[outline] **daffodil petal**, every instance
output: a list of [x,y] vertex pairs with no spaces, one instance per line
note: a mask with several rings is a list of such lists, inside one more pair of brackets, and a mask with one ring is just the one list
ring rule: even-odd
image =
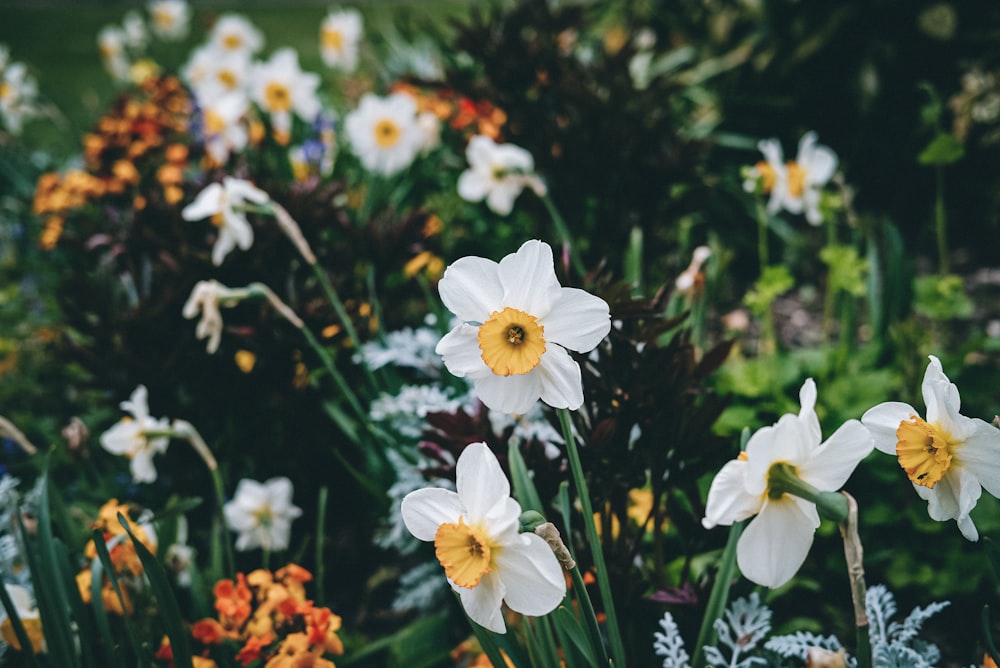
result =
[[497,214],[504,216],[509,215],[513,208],[514,202],[520,194],[523,188],[521,184],[517,182],[509,180],[504,181],[491,184],[490,190],[486,196],[486,202],[488,207]]
[[926,419],[928,423],[938,423],[955,438],[961,439],[965,437],[965,425],[961,423],[964,418],[960,415],[960,396],[957,388],[944,373],[939,359],[931,354],[922,384],[922,395],[927,408]]
[[439,284],[439,291],[443,304],[460,320],[465,322],[482,323],[489,319],[491,313],[501,309],[504,289],[499,276],[497,263],[481,257],[468,256],[460,259],[448,266]]
[[495,455],[484,442],[468,444],[460,455],[456,466],[457,492],[462,504],[468,513],[467,520],[472,523],[480,522],[490,509],[499,502],[510,496],[510,485]]
[[581,370],[578,364],[566,350],[557,345],[551,344],[541,358],[538,367],[534,372],[541,381],[540,398],[547,404],[555,408],[567,408],[571,410],[576,410],[583,404],[583,394]]
[[773,588],[779,587],[788,582],[796,573],[804,562],[813,541],[815,528],[819,523],[814,506],[811,515],[803,506],[806,502],[787,495],[778,501],[768,500],[759,513],[747,526],[740,538],[737,547],[737,560],[740,570],[746,578],[758,584]]
[[212,261],[215,266],[221,266],[225,258],[236,246],[236,239],[231,232],[229,227],[224,227],[219,230],[217,239],[212,251]]
[[982,492],[982,488],[975,476],[961,465],[956,465],[954,462],[943,477],[932,489],[914,484],[914,489],[920,497],[928,501],[928,516],[937,521],[957,520],[959,529],[969,541],[978,541],[978,532],[968,515],[976,504]]
[[401,504],[401,513],[405,526],[418,539],[424,541],[434,541],[436,532],[441,524],[457,522],[459,516],[466,512],[458,494],[453,491],[440,488],[424,488],[412,492],[406,495]]
[[588,352],[598,345],[609,333],[611,325],[608,305],[606,301],[583,290],[572,288],[562,288],[549,313],[540,322],[545,329],[546,339],[571,350],[583,353]]
[[833,176],[838,164],[838,159],[836,155],[832,150],[825,146],[816,146],[810,153],[802,165],[806,172],[806,176],[807,180],[810,185],[821,185],[827,183]]
[[466,157],[469,164],[475,168],[488,168],[496,145],[492,138],[484,135],[475,135],[470,139],[466,149]]
[[532,372],[520,375],[502,376],[491,373],[474,379],[474,389],[478,398],[490,409],[509,414],[522,414],[527,412],[541,396],[542,390],[541,377],[537,369]]
[[221,207],[221,203],[223,192],[223,188],[221,184],[217,183],[212,183],[200,192],[192,203],[186,206],[181,213],[183,219],[190,221],[200,220],[218,213]]
[[735,459],[726,463],[713,479],[708,494],[705,513],[702,523],[707,530],[719,525],[729,525],[755,515],[762,506],[764,498],[762,494],[754,495],[746,492],[744,478],[747,468],[747,461]]
[[874,442],[870,431],[859,420],[850,420],[845,423],[823,444],[818,447],[807,463],[799,468],[799,475],[806,482],[823,491],[837,491],[842,487],[860,462],[864,458],[873,450]]
[[462,587],[453,587],[459,594],[461,602],[468,616],[479,625],[497,633],[505,633],[506,629],[501,610],[501,603],[506,592],[503,583],[495,573],[487,573],[480,581],[478,585],[470,589]]
[[800,407],[799,418],[807,428],[816,443],[819,443],[822,439],[822,434],[820,424],[815,411],[815,406],[817,398],[817,391],[815,382],[812,378],[808,378],[803,384],[799,393]]
[[977,418],[969,418],[972,422],[975,429],[974,433],[963,442],[955,451],[956,455],[960,460],[963,467],[975,472],[975,476],[983,487],[994,497],[1000,497],[1000,430],[991,424]]
[[505,256],[500,262],[498,268],[499,279],[504,289],[502,304],[521,310],[540,320],[544,319],[560,295],[561,288],[555,273],[551,246],[535,239],[523,243],[516,253]]
[[229,177],[225,177],[223,181],[223,185],[226,191],[237,200],[244,201],[250,201],[255,203],[262,204],[270,200],[269,195],[246,180]]
[[226,225],[236,244],[241,249],[246,250],[251,247],[254,239],[253,232],[253,228],[242,214],[234,213],[226,218]]
[[470,169],[465,171],[460,174],[457,186],[457,190],[460,197],[465,200],[471,202],[479,202],[485,198],[489,190],[489,182],[483,175]]
[[895,456],[898,441],[897,432],[901,422],[909,420],[911,416],[919,414],[911,405],[900,402],[884,402],[870,409],[862,416],[861,421],[864,426],[868,428],[872,435],[875,448],[882,452]]
[[560,565],[549,546],[539,536],[532,534],[520,534],[518,543],[511,545],[505,545],[496,558],[499,576],[506,590],[504,599],[512,610],[528,615],[537,616],[547,614],[555,609],[562,601],[566,592],[566,582]]
[[478,341],[478,327],[465,324],[460,324],[440,340],[435,348],[435,352],[442,356],[445,365],[449,372],[458,377],[478,378],[492,373],[483,360]]

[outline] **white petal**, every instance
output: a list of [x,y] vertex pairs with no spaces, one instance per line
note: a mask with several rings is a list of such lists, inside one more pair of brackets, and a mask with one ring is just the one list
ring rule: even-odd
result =
[[527,412],[541,396],[542,390],[541,376],[534,371],[524,374],[506,377],[491,373],[474,379],[474,390],[478,398],[490,409],[509,414],[522,414]]
[[549,313],[540,322],[544,328],[544,335],[547,341],[551,341],[574,351],[585,353],[593,349],[610,331],[611,323],[609,313],[609,305],[602,299],[577,288],[560,288],[559,294]]
[[758,584],[773,588],[779,587],[788,582],[796,573],[804,562],[813,541],[814,532],[819,523],[814,506],[811,514],[802,506],[808,502],[786,496],[777,501],[767,500],[757,517],[752,520],[741,535],[737,548],[737,560],[741,571],[746,578]]
[[219,229],[217,238],[212,251],[212,261],[215,266],[220,266],[223,262],[225,258],[236,246],[236,239],[229,226],[225,226]]
[[932,354],[922,383],[922,395],[927,408],[926,417],[928,423],[940,423],[943,428],[957,438],[964,438],[963,429],[959,425],[962,420],[960,413],[960,396],[957,388],[944,373],[939,359]]
[[812,150],[802,166],[805,169],[807,184],[819,186],[827,183],[833,176],[838,164],[838,159],[835,153],[829,147],[818,145]]
[[541,357],[538,367],[530,373],[533,375],[537,374],[541,382],[540,398],[547,404],[555,408],[567,408],[571,410],[577,410],[584,401],[581,370],[578,364],[566,350],[555,344],[549,344]]
[[555,274],[552,250],[548,244],[537,240],[529,240],[522,245],[516,253],[505,256],[500,262],[498,268],[499,279],[504,291],[502,304],[528,313],[539,319],[545,318],[560,294],[561,288]]
[[873,450],[874,442],[870,431],[859,420],[850,420],[845,423],[823,444],[816,449],[808,461],[798,468],[801,479],[822,491],[837,491],[842,487],[860,462]]
[[487,206],[494,212],[502,216],[506,216],[510,214],[513,208],[514,202],[520,194],[522,190],[522,186],[520,182],[508,179],[494,183],[487,195],[486,200]]
[[150,483],[155,481],[157,477],[157,472],[153,462],[154,450],[150,448],[143,448],[136,451],[130,462],[130,469],[134,481],[138,483]]
[[245,180],[229,177],[225,177],[223,183],[225,189],[231,197],[240,201],[250,201],[259,204],[263,204],[270,200],[269,195],[255,186],[250,182]]
[[973,472],[981,485],[993,496],[1000,498],[1000,430],[991,424],[977,418],[971,418],[975,427],[975,431],[973,435],[965,440],[954,452],[955,457],[959,459],[962,466]]
[[471,202],[478,202],[484,199],[489,191],[490,182],[481,174],[472,170],[466,170],[461,173],[457,185],[457,192],[462,199]]
[[183,209],[181,213],[184,219],[190,221],[199,220],[211,216],[220,211],[223,192],[223,187],[218,183],[212,183],[200,192],[194,201]]
[[871,432],[875,448],[882,452],[895,456],[898,439],[896,434],[901,422],[909,420],[918,413],[912,406],[901,402],[885,402],[870,409],[862,416],[861,421]]
[[497,573],[489,573],[482,577],[477,586],[470,589],[462,587],[453,587],[459,594],[463,606],[468,616],[479,625],[497,633],[505,633],[506,629],[501,611],[501,602],[505,593],[505,587]]
[[774,426],[761,428],[753,434],[747,444],[748,466],[746,476],[746,488],[748,493],[756,495],[766,493],[768,471],[774,462],[784,462],[797,466],[807,461],[815,447],[819,445],[811,436],[808,430],[796,415],[788,414],[782,416]]
[[455,523],[465,511],[458,494],[450,490],[435,488],[426,488],[417,490],[406,495],[401,504],[401,513],[404,523],[409,531],[418,539],[424,541],[433,541],[439,526],[444,523]]
[[807,378],[800,390],[799,396],[800,404],[799,418],[807,428],[816,443],[819,443],[822,439],[822,434],[820,424],[815,411],[815,407],[817,396],[817,392],[815,381],[811,378]]
[[140,438],[138,434],[142,427],[134,420],[124,420],[117,423],[101,435],[100,442],[103,448],[114,455],[128,455],[135,451],[140,444]]
[[744,485],[747,462],[735,459],[726,463],[713,479],[707,497],[705,516],[702,521],[704,528],[710,529],[718,525],[729,525],[752,516],[759,511],[765,498],[763,494],[755,495],[747,493]]
[[468,514],[469,523],[478,523],[495,504],[510,496],[510,486],[495,455],[484,442],[468,444],[461,452],[456,467],[456,486],[458,495]]
[[496,262],[480,257],[469,256],[460,259],[448,266],[439,284],[439,291],[443,304],[460,320],[466,322],[482,323],[488,320],[491,313],[500,310],[504,291],[498,272],[499,268]]
[[478,378],[487,375],[492,375],[492,371],[486,365],[482,358],[482,353],[478,341],[478,327],[465,324],[461,324],[443,337],[435,347],[435,352],[442,356],[445,365],[450,373],[458,377]]
[[512,610],[528,615],[538,616],[550,613],[563,601],[566,591],[566,582],[561,567],[550,547],[538,535],[525,533],[518,536],[519,540],[514,544],[504,545],[496,559],[498,574],[506,589],[504,599]]
[[972,542],[978,540],[978,532],[968,515],[976,504],[983,490],[975,476],[961,465],[955,465],[954,459],[952,465],[933,489],[917,485],[913,486],[920,497],[928,501],[928,513],[931,518],[937,521],[957,520],[959,528],[965,537]]
[[252,246],[253,240],[253,229],[249,223],[243,215],[235,213],[226,217],[226,227],[228,231],[234,239],[236,244],[243,250],[247,250]]
[[466,158],[470,165],[474,167],[483,167],[488,168],[493,159],[493,155],[496,149],[496,145],[492,138],[484,135],[476,135],[470,139],[466,151]]

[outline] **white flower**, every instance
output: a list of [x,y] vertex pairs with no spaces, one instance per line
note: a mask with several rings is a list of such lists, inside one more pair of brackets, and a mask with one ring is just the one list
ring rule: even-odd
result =
[[348,9],[337,11],[330,11],[323,21],[320,28],[320,46],[322,59],[328,67],[337,68],[350,72],[356,68],[358,56],[358,46],[363,30],[362,16],[357,10]]
[[113,454],[127,456],[130,460],[130,468],[134,482],[154,482],[158,476],[153,461],[154,454],[166,452],[169,442],[169,437],[165,435],[148,436],[148,432],[167,432],[171,426],[166,418],[155,419],[149,415],[147,392],[145,386],[140,385],[133,392],[129,400],[120,404],[121,409],[130,413],[132,417],[125,417],[102,435],[100,441],[103,448]]
[[239,152],[246,148],[248,141],[248,130],[243,121],[250,102],[242,92],[232,92],[218,98],[202,107],[203,129],[203,140],[205,151],[217,165],[224,165],[228,160],[231,152]]
[[347,115],[344,126],[348,141],[364,167],[370,171],[390,176],[408,167],[419,153],[426,137],[417,120],[416,101],[405,93],[396,93],[384,98],[367,92],[362,98],[358,107]]
[[561,566],[545,541],[532,533],[519,533],[520,504],[510,497],[510,486],[495,456],[484,443],[472,443],[464,449],[457,462],[457,492],[439,488],[420,489],[407,495],[401,503],[402,516],[408,530],[419,540],[434,542],[437,556],[453,589],[457,592],[469,617],[478,624],[499,634],[506,631],[500,604],[504,600],[510,609],[528,615],[537,616],[549,613],[562,602],[566,588]]
[[289,132],[291,128],[291,116],[293,112],[302,119],[311,123],[320,112],[321,106],[316,93],[320,80],[317,74],[301,72],[297,54],[291,47],[276,51],[268,62],[255,64],[251,72],[250,81],[250,95],[254,102],[271,116],[272,124],[280,131]]
[[213,26],[209,38],[210,44],[220,51],[229,52],[238,52],[250,56],[257,53],[262,48],[264,41],[262,34],[247,18],[240,14],[229,13],[221,15]]
[[285,477],[275,477],[263,483],[244,478],[239,482],[233,499],[226,503],[223,510],[228,528],[238,533],[235,549],[244,551],[260,548],[267,551],[276,551],[288,549],[292,521],[303,513],[301,509],[291,503],[293,488],[291,481]]
[[199,193],[195,200],[182,210],[182,218],[191,221],[211,217],[212,223],[218,227],[218,237],[212,252],[213,263],[217,266],[221,265],[226,255],[237,246],[244,250],[249,249],[253,242],[253,231],[243,212],[236,209],[248,201],[258,204],[263,204],[269,201],[269,195],[246,181],[226,176],[222,184],[212,183]]
[[488,207],[496,213],[506,215],[511,212],[514,201],[525,187],[531,187],[540,197],[546,194],[545,184],[534,174],[534,162],[530,153],[523,148],[510,144],[497,145],[489,136],[478,135],[471,138],[466,150],[466,156],[470,166],[459,176],[458,193],[465,200],[475,202],[485,199]]
[[192,319],[200,313],[201,318],[196,327],[196,339],[208,339],[207,350],[209,354],[215,353],[219,346],[223,327],[220,306],[229,306],[236,303],[232,290],[214,280],[197,282],[183,308],[182,313],[185,318]]
[[692,290],[696,285],[701,271],[701,267],[707,259],[711,257],[712,253],[711,249],[707,246],[698,246],[693,252],[692,258],[691,262],[684,272],[679,275],[675,281],[675,287],[678,292],[686,293]]
[[819,207],[822,188],[833,176],[839,162],[836,154],[828,147],[817,144],[816,132],[808,132],[800,139],[796,161],[784,163],[782,148],[777,139],[762,140],[758,145],[765,158],[751,169],[749,177],[744,183],[744,189],[751,193],[761,184],[764,192],[770,194],[768,209],[773,214],[783,209],[793,214],[805,213],[808,222],[814,225],[820,225],[823,219]]
[[152,0],[147,7],[152,20],[151,24],[153,32],[157,37],[166,41],[178,41],[187,36],[189,30],[190,8],[186,0]]
[[250,73],[251,69],[249,57],[241,52],[224,52],[212,47],[203,47],[195,52],[185,72],[199,105],[204,106],[211,106],[216,103],[223,97],[237,95],[245,99],[250,81]]
[[130,60],[125,50],[126,38],[124,31],[117,26],[108,25],[102,28],[98,35],[98,49],[105,68],[114,80],[122,82],[129,80]]
[[583,404],[581,368],[565,349],[583,353],[592,350],[610,331],[609,306],[605,301],[580,289],[561,287],[555,274],[551,247],[544,242],[532,240],[498,262],[478,257],[461,258],[447,268],[439,284],[440,295],[445,305],[462,322],[441,339],[436,348],[451,374],[471,379],[476,394],[488,408],[508,413],[526,413],[539,398],[552,407],[575,409]]
[[791,466],[798,478],[822,492],[838,491],[858,464],[873,448],[872,437],[858,420],[845,422],[824,444],[815,410],[816,386],[809,378],[800,389],[801,410],[798,415],[786,414],[774,425],[760,429],[750,438],[745,452],[725,465],[713,480],[708,495],[705,517],[702,522],[706,528],[734,523],[756,515],[741,535],[737,548],[738,564],[745,577],[758,584],[774,588],[787,583],[803,564],[812,543],[814,532],[819,525],[819,516],[815,504],[792,494],[773,491],[770,486],[773,465],[784,464]]
[[937,521],[955,519],[963,535],[970,541],[978,541],[978,532],[970,516],[984,488],[995,497],[1000,497],[1000,430],[981,419],[960,415],[960,396],[957,388],[944,373],[937,357],[931,356],[922,384],[922,392],[926,410],[926,419],[922,419],[912,406],[899,402],[886,402],[872,408],[863,415],[862,422],[871,430],[877,450],[896,456],[920,497],[928,502],[928,516]]
[[8,131],[13,134],[20,134],[25,119],[38,113],[36,104],[37,90],[37,84],[34,78],[29,74],[25,65],[20,62],[14,62],[0,71],[0,117]]
[[136,10],[131,10],[126,13],[123,20],[122,27],[123,32],[127,46],[131,49],[138,50],[145,48],[148,38],[145,24],[140,14]]

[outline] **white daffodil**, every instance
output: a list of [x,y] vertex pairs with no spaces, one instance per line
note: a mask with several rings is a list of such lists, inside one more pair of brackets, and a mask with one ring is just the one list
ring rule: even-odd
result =
[[132,417],[125,417],[102,435],[100,441],[103,448],[113,454],[127,456],[130,461],[130,468],[134,482],[154,482],[158,474],[152,460],[155,454],[166,452],[170,437],[163,435],[148,436],[149,432],[164,432],[169,430],[170,424],[166,418],[156,419],[150,416],[148,406],[148,395],[145,386],[140,385],[133,392],[129,400],[120,404],[121,409],[130,413]]
[[232,152],[241,152],[248,144],[248,132],[244,119],[249,106],[248,98],[242,92],[232,92],[202,106],[202,140],[206,152],[217,165],[225,165]]
[[146,47],[148,40],[148,35],[145,24],[140,13],[134,10],[130,10],[125,14],[122,24],[122,28],[126,44],[130,49],[137,50],[141,50]]
[[[45,652],[46,648],[43,630],[41,625],[40,614],[31,594],[25,587],[14,584],[5,584],[7,593],[23,626],[34,653]],[[13,623],[2,606],[0,606],[0,637],[15,650],[21,651],[21,646],[13,627]]]
[[98,49],[104,67],[114,80],[122,82],[129,80],[131,62],[126,52],[126,37],[124,31],[118,26],[109,25],[102,28],[98,35]]
[[263,483],[244,478],[239,482],[233,499],[226,503],[223,510],[228,528],[238,533],[235,549],[244,551],[260,548],[266,551],[286,550],[289,544],[292,521],[303,513],[301,509],[292,504],[293,486],[287,477],[275,477]]
[[538,616],[549,613],[562,602],[566,589],[562,569],[551,549],[542,538],[530,533],[519,533],[520,504],[510,497],[510,486],[495,456],[484,443],[472,443],[464,449],[457,462],[457,492],[439,488],[425,488],[410,493],[402,500],[401,511],[406,528],[419,540],[434,542],[437,556],[453,589],[457,592],[469,617],[478,624],[497,633],[506,633],[500,602],[505,601],[510,609],[527,615]]
[[186,0],[153,0],[148,5],[148,9],[151,19],[151,29],[157,37],[166,41],[178,41],[183,39],[188,35],[190,18],[190,7]]
[[254,64],[250,77],[250,95],[260,108],[270,114],[273,126],[280,131],[288,133],[291,128],[291,113],[312,124],[322,108],[316,93],[320,80],[318,74],[301,72],[297,53],[291,47],[276,51],[268,62]]
[[358,107],[347,115],[344,126],[347,138],[353,150],[367,170],[389,176],[393,175],[409,166],[421,150],[425,140],[425,134],[418,123],[416,102],[411,96],[403,93],[396,93],[384,98],[367,92],[362,98]]
[[783,585],[791,579],[805,560],[820,520],[814,503],[774,487],[775,477],[783,473],[790,474],[821,492],[834,492],[840,489],[858,464],[873,448],[872,436],[858,420],[847,421],[823,444],[819,421],[815,412],[816,384],[809,378],[800,390],[801,409],[798,415],[786,414],[774,425],[760,429],[751,437],[744,453],[724,466],[712,481],[702,522],[706,528],[734,523],[757,515],[742,532],[737,548],[737,562],[744,576],[755,583],[774,588]]
[[212,47],[204,47],[193,54],[191,63],[185,72],[199,105],[208,106],[215,104],[219,99],[234,93],[246,98],[251,79],[251,64],[248,56],[241,52],[225,52]]
[[226,176],[221,184],[212,183],[200,192],[194,201],[182,210],[182,217],[187,221],[199,220],[210,217],[213,224],[218,227],[218,237],[212,252],[213,263],[217,266],[221,265],[227,254],[237,246],[244,250],[249,249],[253,242],[253,231],[243,212],[237,209],[248,202],[263,204],[269,201],[269,196],[249,182]]
[[489,409],[518,414],[527,412],[538,399],[553,407],[575,409],[583,404],[581,368],[565,349],[584,353],[594,348],[610,331],[609,305],[603,300],[580,289],[561,287],[555,274],[551,247],[544,242],[533,240],[524,243],[518,251],[503,258],[499,263],[479,257],[463,257],[447,268],[439,284],[440,295],[445,305],[462,322],[441,339],[436,348],[451,374],[471,379],[477,396]]
[[199,281],[193,289],[181,312],[185,318],[191,319],[201,314],[201,318],[196,327],[196,338],[201,339],[207,338],[207,353],[214,354],[217,350],[220,343],[223,326],[220,306],[234,306],[242,295],[213,279],[208,281]]
[[922,392],[926,410],[926,419],[919,417],[918,411],[908,404],[897,402],[882,403],[866,412],[862,418],[863,423],[872,432],[877,450],[896,456],[920,497],[928,502],[928,516],[937,521],[955,519],[963,535],[970,541],[978,541],[978,532],[970,516],[984,488],[995,497],[1000,497],[1000,430],[981,419],[960,415],[960,396],[957,388],[944,373],[937,357],[931,356],[922,384]]
[[530,153],[523,148],[510,144],[496,144],[489,136],[477,135],[470,140],[466,150],[469,168],[460,175],[458,183],[458,193],[465,200],[475,202],[485,199],[488,207],[499,215],[507,215],[511,212],[514,201],[525,187],[531,187],[540,197],[546,194],[545,185],[534,172],[534,162]]
[[834,176],[838,162],[836,154],[828,147],[817,144],[816,132],[807,132],[800,140],[796,160],[785,163],[780,143],[775,139],[762,140],[758,145],[765,158],[753,167],[744,183],[744,189],[753,193],[759,186],[765,194],[769,194],[768,210],[773,214],[783,209],[793,214],[805,214],[807,221],[814,225],[820,225],[823,219],[819,207],[822,187]]
[[3,121],[4,126],[12,134],[20,134],[25,119],[38,114],[37,102],[37,84],[35,80],[28,72],[24,63],[14,62],[5,67],[0,73],[0,117]]
[[219,17],[212,28],[209,37],[209,43],[219,50],[225,52],[236,52],[241,53],[249,57],[260,51],[264,43],[263,35],[245,16],[233,13],[226,13]]
[[362,35],[363,27],[362,15],[356,10],[350,9],[335,11],[331,10],[321,23],[320,30],[320,51],[324,62],[328,67],[341,69],[348,72],[352,71],[357,67],[359,41]]

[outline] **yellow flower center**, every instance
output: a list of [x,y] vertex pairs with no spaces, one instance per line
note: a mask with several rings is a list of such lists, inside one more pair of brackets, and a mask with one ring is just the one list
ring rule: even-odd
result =
[[323,28],[321,39],[323,46],[338,51],[342,51],[343,39],[341,32],[334,28]]
[[466,525],[460,515],[458,523],[445,523],[440,525],[435,535],[435,545],[436,555],[445,570],[447,577],[459,586],[471,589],[478,585],[483,575],[491,571],[492,552],[496,545],[491,543],[487,534],[479,527]]
[[8,99],[13,93],[13,88],[8,82],[2,81],[4,82],[0,82],[0,100]]
[[397,124],[390,119],[381,119],[374,125],[374,131],[376,142],[380,148],[386,149],[395,145],[401,138],[401,130]]
[[287,111],[291,109],[291,96],[288,87],[283,84],[276,82],[272,82],[267,85],[264,95],[267,107],[269,111]]
[[913,483],[930,488],[940,481],[950,466],[952,459],[950,449],[953,444],[950,434],[944,431],[938,423],[931,424],[912,414],[910,420],[901,422],[896,433],[898,441],[896,451],[900,465]]
[[222,69],[217,74],[217,80],[228,90],[234,90],[238,84],[238,78],[235,73],[227,69]]
[[268,504],[264,504],[252,512],[252,514],[256,520],[259,526],[268,527],[272,524],[273,518],[273,513],[271,508]]
[[225,129],[225,123],[222,117],[218,114],[210,109],[206,109],[204,113],[204,126],[205,134],[209,136],[215,136],[221,134]]
[[789,161],[786,165],[787,171],[788,190],[790,195],[797,198],[803,196],[805,182],[806,172],[799,164],[793,161]]
[[161,29],[170,29],[174,24],[174,14],[170,11],[162,7],[158,7],[152,11],[154,24]]
[[222,42],[225,48],[232,50],[236,50],[242,47],[243,41],[241,37],[238,34],[232,33],[223,38]]
[[777,180],[777,176],[775,171],[767,161],[761,161],[755,164],[755,168],[761,180],[762,189],[764,194],[770,193],[773,189]]
[[543,326],[539,324],[533,315],[506,306],[503,311],[493,312],[488,320],[479,328],[478,340],[484,362],[495,374],[505,376],[526,374],[537,366],[546,348]]

